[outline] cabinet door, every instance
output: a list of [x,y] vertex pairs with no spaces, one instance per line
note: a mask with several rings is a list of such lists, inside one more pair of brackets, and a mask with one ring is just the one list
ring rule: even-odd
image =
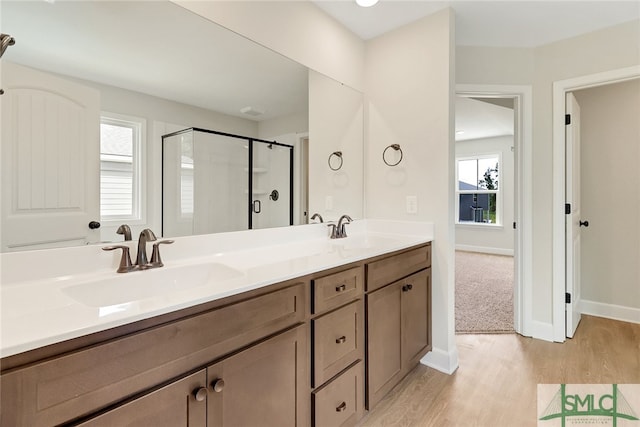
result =
[[402,347],[403,371],[406,373],[413,368],[431,347],[431,339],[430,320],[431,314],[430,310],[431,282],[431,269],[427,269],[406,278],[401,281],[402,297]]
[[368,385],[367,390],[367,409],[372,409],[383,396],[399,381],[402,371],[401,344],[401,303],[402,297],[401,282],[397,282],[367,295],[367,312],[368,338],[367,355],[368,359],[367,372]]
[[84,427],[106,427],[149,426],[160,427],[164,426],[171,427],[204,427],[206,423],[206,372],[204,369],[198,372],[159,389],[80,424]]
[[208,427],[231,426],[276,426],[280,427],[308,425],[310,421],[309,372],[307,368],[308,358],[307,342],[308,326],[302,325],[245,350],[207,368],[207,379],[209,387],[208,406]]

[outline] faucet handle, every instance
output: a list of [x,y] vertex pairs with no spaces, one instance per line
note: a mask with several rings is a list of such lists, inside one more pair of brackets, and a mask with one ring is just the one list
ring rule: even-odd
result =
[[164,244],[170,244],[174,243],[174,240],[164,240],[160,241],[157,241],[159,242],[153,244],[153,248],[151,260],[150,262],[151,266],[156,267],[161,267],[165,264],[163,264],[160,256],[159,245]]
[[122,249],[122,254],[119,266],[117,270],[118,273],[125,273],[129,272],[135,268],[131,261],[130,252],[130,247],[123,245],[116,245],[114,246],[110,246],[102,247],[102,250],[107,251],[112,251],[118,249]]

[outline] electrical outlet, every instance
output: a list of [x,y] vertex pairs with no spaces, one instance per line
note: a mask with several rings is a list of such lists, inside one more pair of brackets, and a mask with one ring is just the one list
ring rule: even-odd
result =
[[330,211],[333,209],[333,200],[332,196],[326,196],[325,199],[325,210]]
[[417,196],[406,196],[406,213],[411,214],[417,214],[418,210],[418,205]]

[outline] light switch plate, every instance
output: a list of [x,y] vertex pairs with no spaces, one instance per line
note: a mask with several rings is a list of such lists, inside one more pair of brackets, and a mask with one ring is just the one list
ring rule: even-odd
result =
[[411,214],[417,214],[418,210],[418,205],[417,196],[406,196],[406,213]]

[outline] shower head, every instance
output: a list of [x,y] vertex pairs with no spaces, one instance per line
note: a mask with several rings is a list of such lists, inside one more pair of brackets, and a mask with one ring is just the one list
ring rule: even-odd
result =
[[0,34],[0,58],[2,57],[4,53],[8,46],[11,46],[15,44],[15,39],[11,36],[7,34]]

